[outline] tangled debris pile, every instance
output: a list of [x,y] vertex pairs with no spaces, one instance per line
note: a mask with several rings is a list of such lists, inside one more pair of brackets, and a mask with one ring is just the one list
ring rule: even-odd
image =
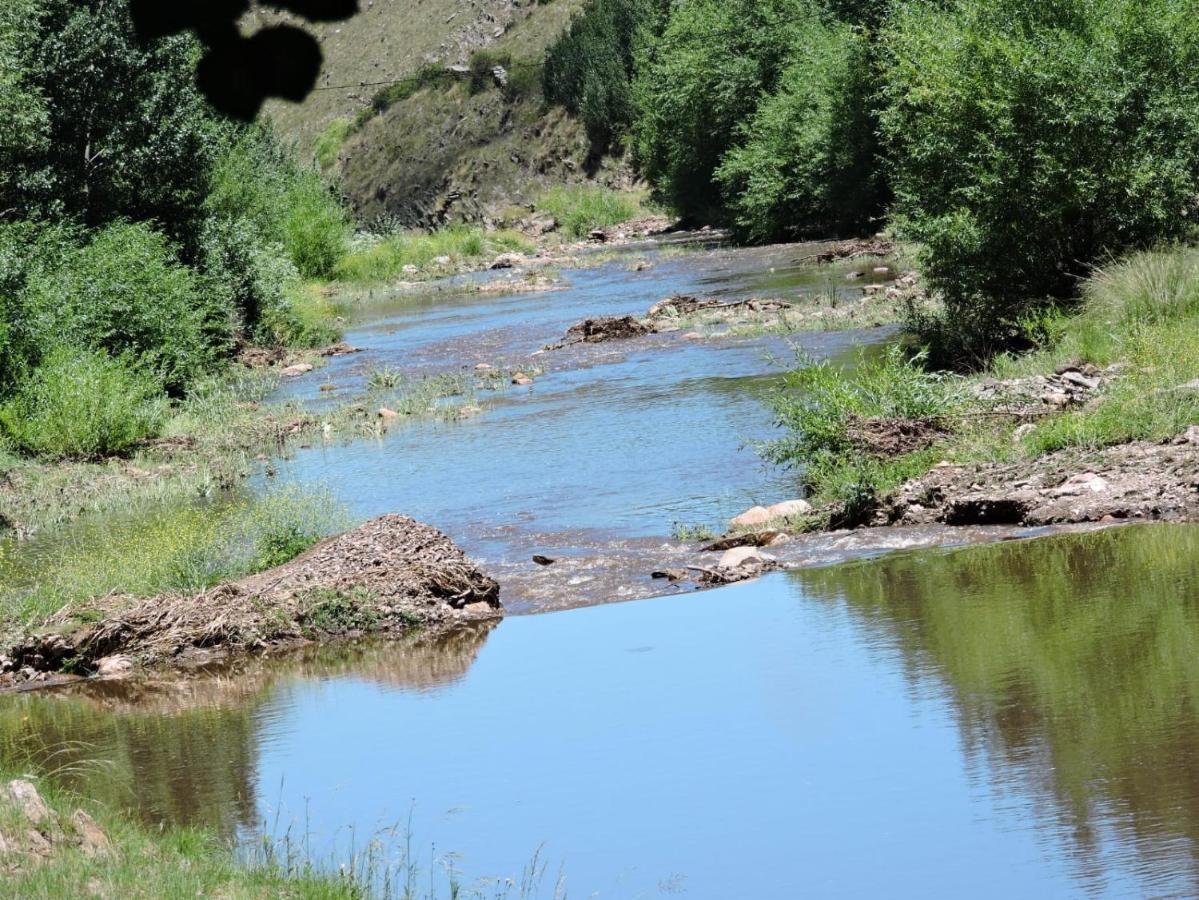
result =
[[585,320],[570,327],[566,333],[566,343],[597,343],[631,338],[655,332],[653,326],[639,321],[632,316],[602,317]]
[[939,419],[915,418],[859,418],[851,420],[845,434],[856,450],[871,456],[888,457],[922,450],[931,446],[948,434],[948,430]]
[[42,633],[23,637],[0,661],[0,685],[12,685],[50,673],[125,674],[135,663],[190,665],[207,662],[233,650],[264,650],[318,638],[353,637],[364,633],[401,634],[417,627],[432,628],[501,615],[498,582],[481,572],[450,539],[436,529],[405,516],[387,515],[320,543],[286,565],[191,596],[170,596],[141,600],[115,595],[96,601],[100,621],[81,623],[65,610]]
[[879,257],[886,257],[894,255],[897,251],[897,246],[894,241],[883,238],[871,238],[842,241],[823,251],[803,258],[799,262],[805,263],[812,262],[826,264],[842,260],[866,256]]

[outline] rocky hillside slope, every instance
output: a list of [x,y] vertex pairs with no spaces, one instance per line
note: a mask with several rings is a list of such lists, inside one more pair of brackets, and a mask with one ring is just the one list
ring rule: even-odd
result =
[[576,0],[363,0],[361,13],[349,21],[313,27],[325,52],[325,64],[317,90],[302,104],[273,104],[267,112],[281,134],[296,141],[301,155],[316,155],[366,221],[385,219],[404,226],[433,226],[451,222],[500,220],[535,202],[549,186],[596,180],[618,188],[630,180],[626,167],[608,162],[596,170],[588,165],[586,140],[579,125],[560,109],[546,109],[541,90],[541,66],[545,51],[583,5]]

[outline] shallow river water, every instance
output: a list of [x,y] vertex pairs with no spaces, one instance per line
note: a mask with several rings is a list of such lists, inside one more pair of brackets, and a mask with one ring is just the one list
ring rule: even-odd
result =
[[[60,771],[83,791],[132,808],[148,822],[198,823],[252,844],[261,829],[332,867],[363,853],[395,865],[446,895],[451,869],[463,883],[519,875],[534,855],[548,866],[536,896],[552,897],[560,874],[571,897],[945,897],[1196,896],[1199,879],[1199,527],[1144,526],[956,549],[910,552],[781,574],[725,589],[515,617],[433,641],[321,650],[158,682],[96,684],[0,699],[0,739]],[[674,521],[718,521],[733,510],[795,490],[785,474],[764,470],[742,442],[771,433],[758,388],[775,370],[765,351],[786,352],[774,337],[645,348],[548,367],[529,392],[498,394],[481,416],[464,423],[401,428],[379,442],[310,449],[282,466],[279,479],[325,482],[361,516],[397,509],[434,522],[494,566],[518,566],[533,545],[580,553],[623,534],[659,541]],[[717,256],[719,276],[681,256],[661,260],[644,283],[620,264],[568,273],[571,290],[522,298],[445,298],[422,310],[398,305],[355,321],[349,340],[367,350],[288,390],[315,395],[320,378],[350,384],[375,357],[435,368],[522,358],[584,316],[636,312],[676,290],[764,291],[754,273],[776,268],[772,294],[826,289],[845,273],[779,275],[791,250]],[[800,337],[811,352],[845,359],[858,334]]]

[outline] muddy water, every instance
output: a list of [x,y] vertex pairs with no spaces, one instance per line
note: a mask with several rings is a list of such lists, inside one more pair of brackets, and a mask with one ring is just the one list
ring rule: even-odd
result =
[[514,876],[539,845],[554,874],[562,867],[571,896],[820,897],[1194,896],[1199,889],[1199,669],[1199,528],[1148,527],[923,553],[781,575],[719,591],[516,618],[445,643],[318,654],[240,673],[164,685],[115,686],[6,699],[2,727],[9,742],[87,759],[81,784],[132,804],[150,821],[189,820],[246,836],[264,819],[274,834],[303,835],[315,856],[340,860],[375,836],[391,859],[401,854],[405,838],[382,831],[395,823],[410,831],[424,871],[450,862],[468,884],[483,876]]

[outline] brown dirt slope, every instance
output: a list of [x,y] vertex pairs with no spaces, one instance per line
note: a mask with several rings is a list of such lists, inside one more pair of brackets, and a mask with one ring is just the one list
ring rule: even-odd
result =
[[302,642],[368,633],[401,634],[416,628],[435,628],[500,616],[499,585],[477,568],[450,539],[436,529],[401,515],[388,515],[321,542],[292,561],[276,569],[191,596],[169,596],[144,600],[115,596],[96,601],[96,621],[81,623],[66,610],[42,633],[23,637],[0,661],[3,680],[12,686],[44,672],[119,673],[135,665],[187,664],[205,661],[234,650],[260,650]]

